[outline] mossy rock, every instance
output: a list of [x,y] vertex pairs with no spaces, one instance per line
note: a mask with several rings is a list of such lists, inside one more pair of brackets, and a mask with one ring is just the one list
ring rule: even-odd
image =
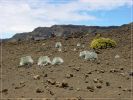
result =
[[109,38],[103,38],[102,37],[98,38],[93,39],[92,43],[91,41],[91,46],[90,47],[94,49],[103,49],[115,47],[117,45],[116,41],[113,40]]

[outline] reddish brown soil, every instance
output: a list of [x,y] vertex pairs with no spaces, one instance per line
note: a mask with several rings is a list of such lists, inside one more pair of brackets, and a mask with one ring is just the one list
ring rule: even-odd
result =
[[[132,76],[129,76],[129,72],[131,71],[131,36],[130,31],[126,31],[119,30],[121,31],[115,31],[111,34],[104,34],[103,37],[107,37],[112,38],[117,41],[118,45],[114,48],[99,50],[98,61],[93,62],[91,61],[86,61],[83,59],[79,58],[79,52],[85,50],[90,50],[89,46],[91,41],[95,37],[87,35],[80,39],[79,38],[73,39],[71,38],[67,40],[59,39],[52,39],[41,41],[30,41],[10,43],[3,43],[1,47],[2,47],[2,67],[1,65],[2,72],[1,74],[2,76],[0,80],[2,84],[2,91],[1,92],[2,98],[14,98],[13,100],[16,98],[30,98],[23,100],[28,100],[31,98],[37,98],[34,100],[45,100],[43,98],[57,98],[52,100],[58,99],[63,100],[66,98],[76,98],[79,100],[85,99],[94,100],[98,100],[99,98],[108,100],[112,98],[115,100],[121,100],[124,98],[130,98],[133,93],[131,82]],[[46,56],[47,54],[51,59],[56,56],[62,57],[64,60],[64,64],[54,66],[50,65],[42,67],[37,66],[37,61],[40,56]],[[18,67],[21,56],[31,55],[35,63],[29,68],[22,67]],[[64,82],[68,83],[68,87],[58,87],[47,82],[47,79],[51,79],[57,82]],[[54,47],[56,41],[61,41],[63,45],[63,49],[62,52],[58,52]],[[75,47],[78,42],[85,44],[85,48],[79,48]],[[40,75],[40,79],[36,80],[32,77],[36,75]],[[94,87],[93,92],[86,88],[89,86]],[[74,75],[70,78],[66,78],[66,74],[70,74],[69,73]],[[92,80],[99,78],[100,82],[96,83]],[[120,58],[115,59],[115,55],[119,54]],[[102,87],[100,88],[95,88],[99,83]],[[36,92],[37,89],[41,89],[41,93]],[[117,72],[110,72],[113,68]],[[110,86],[106,86],[106,82],[109,82]],[[78,51],[73,51],[74,48],[77,48]],[[45,46],[41,45],[45,42]],[[8,89],[5,92],[4,89]],[[91,72],[93,73],[88,73]]]

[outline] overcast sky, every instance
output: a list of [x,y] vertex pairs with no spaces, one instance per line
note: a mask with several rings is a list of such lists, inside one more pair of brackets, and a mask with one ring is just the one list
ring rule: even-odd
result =
[[9,38],[15,34],[16,33],[26,32],[31,31],[35,28],[39,26],[50,26],[56,24],[67,24],[86,25],[91,25],[95,26],[96,25],[101,26],[120,25],[124,24],[129,23],[132,21],[131,16],[131,9],[133,6],[132,0],[0,0],[0,32],[1,38]]

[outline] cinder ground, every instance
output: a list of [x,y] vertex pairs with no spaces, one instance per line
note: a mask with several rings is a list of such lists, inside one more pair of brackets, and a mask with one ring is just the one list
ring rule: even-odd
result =
[[[108,34],[104,34],[101,36],[111,38],[117,41],[118,45],[114,48],[99,50],[98,53],[98,60],[94,62],[90,61],[86,61],[80,58],[79,57],[79,52],[85,50],[91,50],[89,47],[90,43],[94,37],[88,35],[81,38],[74,38],[76,39],[71,38],[67,40],[57,38],[55,39],[51,39],[40,41],[32,41],[3,43],[1,46],[2,48],[2,66],[0,66],[2,70],[1,76],[0,80],[2,84],[2,89],[1,94],[3,99],[9,98],[13,98],[13,100],[16,98],[30,98],[22,100],[30,100],[33,98],[37,98],[34,100],[45,100],[43,98],[48,98],[51,100],[56,100],[49,98],[54,98],[62,100],[83,100],[81,99],[97,100],[101,98],[101,100],[114,98],[114,100],[119,100],[126,99],[130,98],[132,100],[131,96],[133,93],[131,81],[132,76],[128,75],[132,68],[131,63],[131,30],[125,30],[121,29],[119,30],[115,30]],[[46,56],[47,54],[51,59],[56,56],[62,57],[64,60],[64,64],[54,66],[50,65],[42,67],[37,66],[37,61],[40,56]],[[18,67],[21,56],[29,55],[33,58],[35,63],[29,68],[22,67]],[[62,53],[58,51],[54,48],[56,41],[61,41],[63,45]],[[85,48],[75,47],[78,42],[85,44]],[[57,85],[62,82],[67,83],[69,87],[61,87]],[[39,75],[39,79],[34,79],[34,75]],[[114,55],[118,55],[121,57],[116,59]],[[68,73],[73,75],[73,77],[69,77]],[[78,50],[73,51],[74,47]],[[72,99],[66,99],[70,97]],[[50,79],[51,83],[48,82]],[[18,99],[21,100],[23,99]]]

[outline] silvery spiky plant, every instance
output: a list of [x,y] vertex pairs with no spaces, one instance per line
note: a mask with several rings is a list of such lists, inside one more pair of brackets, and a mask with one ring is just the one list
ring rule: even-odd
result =
[[51,64],[50,58],[47,56],[41,56],[38,60],[38,65],[41,66],[45,66],[49,64]]
[[61,48],[62,46],[61,42],[56,42],[55,47],[56,48]]
[[82,45],[79,43],[77,43],[77,47],[80,47]]
[[60,57],[54,57],[52,63],[52,65],[56,65],[61,64],[64,62],[62,58]]
[[33,60],[31,56],[27,56],[25,57],[21,57],[20,62],[20,66],[26,65],[30,65],[33,64],[34,61]]
[[90,52],[88,51],[82,51],[82,53],[81,51],[79,55],[80,57],[85,59],[85,55]]
[[80,52],[80,55],[79,56],[84,59],[87,60],[94,60],[98,58],[96,53],[92,51],[84,51]]
[[87,52],[85,56],[85,60],[94,60],[98,59],[97,53],[93,52]]

